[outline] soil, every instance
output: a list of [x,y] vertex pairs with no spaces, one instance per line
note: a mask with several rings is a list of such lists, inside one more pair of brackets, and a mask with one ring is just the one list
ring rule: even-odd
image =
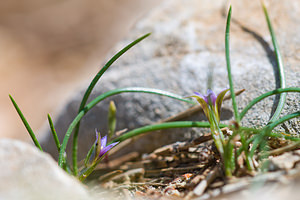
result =
[[[292,197],[296,197],[295,192],[286,194],[300,179],[300,151],[299,144],[287,142],[278,138],[275,148],[274,140],[269,140],[269,146],[274,148],[267,159],[257,162],[256,171],[250,172],[246,170],[245,163],[239,162],[235,175],[231,178],[225,178],[219,155],[214,147],[210,133],[189,141],[170,144],[157,149],[149,154],[140,155],[138,152],[133,152],[115,160],[108,160],[103,164],[99,166],[89,179],[89,183],[93,191],[104,196],[112,193],[116,199],[220,199],[229,199],[241,197],[250,197],[255,191],[258,193],[263,191],[265,198],[258,196],[257,197],[263,199],[274,199]],[[261,171],[262,163],[266,163],[268,160],[268,166],[265,172]],[[269,188],[280,188],[275,192],[271,192]],[[98,188],[104,188],[109,189],[104,192]]]

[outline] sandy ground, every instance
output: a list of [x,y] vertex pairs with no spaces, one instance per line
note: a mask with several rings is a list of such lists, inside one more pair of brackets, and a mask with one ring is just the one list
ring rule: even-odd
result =
[[0,94],[0,138],[6,137],[29,141],[29,137],[9,99],[8,94],[13,95],[35,132],[46,122],[47,113],[55,115],[55,111],[61,103],[65,101],[83,81],[91,79],[103,63],[103,59],[115,43],[122,39],[137,20],[159,4],[160,0],[90,0],[86,1],[76,0],[42,0],[31,0],[23,1],[12,0],[8,1],[0,1],[0,51],[1,55],[0,64],[1,87]]

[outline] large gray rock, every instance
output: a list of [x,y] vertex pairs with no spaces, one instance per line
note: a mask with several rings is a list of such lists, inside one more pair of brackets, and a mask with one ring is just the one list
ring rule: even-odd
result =
[[14,140],[6,139],[2,139],[0,142],[0,158],[1,162],[0,167],[0,199],[20,200],[18,199],[27,200],[52,200],[57,199],[59,200],[64,199],[83,200],[90,199],[87,189],[74,178],[66,174],[48,154],[42,152],[32,145]]
[[[115,52],[140,35],[145,33],[152,32],[151,36],[136,46],[115,63],[112,67],[103,77],[95,89],[93,97],[112,89],[130,86],[137,86],[158,88],[186,96],[190,95],[195,91],[205,93],[207,88],[208,74],[213,72],[213,89],[217,92],[228,85],[224,48],[224,35],[227,7],[223,1],[197,0],[184,1],[176,0],[168,0],[144,19],[138,22],[127,38],[116,45]],[[240,89],[245,88],[246,92],[237,98],[239,109],[244,108],[251,99],[277,87],[279,81],[275,79],[276,69],[276,64],[273,54],[271,40],[261,6],[258,2],[242,0],[235,0],[233,4],[233,18],[231,30],[231,48],[232,70],[235,88]],[[299,2],[273,0],[268,6],[270,15],[275,29],[285,64],[285,69],[288,87],[300,86],[299,52],[300,40],[300,19],[296,13],[300,12]],[[187,109],[190,105],[175,100],[148,94],[122,94],[109,99],[113,99],[117,106],[118,129],[126,128],[131,129],[153,123]],[[128,149],[122,150],[121,154],[131,151],[148,152],[159,146],[180,140],[185,140],[200,134],[199,129],[182,129],[148,134],[132,143]],[[94,128],[98,128],[104,135],[107,131],[107,120],[108,100],[99,104],[82,120],[79,144],[80,158],[84,155],[94,140]],[[252,126],[261,126],[267,123],[276,104],[275,97],[271,97],[260,103],[251,110],[243,120],[243,125]],[[57,130],[62,137],[77,111],[83,92],[81,91],[65,106],[55,124]],[[283,114],[291,113],[300,109],[299,100],[299,94],[288,94],[287,101]],[[227,123],[232,119],[231,102],[225,102],[223,111],[222,122]],[[44,147],[56,157],[55,146],[48,131],[44,140]],[[284,124],[284,131],[299,132],[299,118]],[[206,120],[202,113],[188,119],[199,120]]]

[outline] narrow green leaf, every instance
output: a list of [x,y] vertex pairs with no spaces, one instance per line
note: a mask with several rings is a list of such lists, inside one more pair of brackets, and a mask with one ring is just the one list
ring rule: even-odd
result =
[[85,166],[87,167],[88,164],[90,160],[92,154],[95,148],[95,144],[94,143],[88,152],[86,157],[84,161]]
[[280,133],[274,132],[272,132],[268,135],[271,137],[279,138],[283,138],[287,140],[296,141],[300,141],[300,138],[298,137],[288,135]]
[[[253,145],[250,153],[251,157],[254,155],[254,151],[256,150],[258,146],[265,143],[267,137],[272,135],[271,133],[274,128],[280,124],[286,121],[300,116],[300,111],[293,113],[285,116],[269,124],[263,128],[263,132],[261,134],[257,135],[253,142]],[[265,148],[264,146],[260,148]]]
[[225,173],[226,177],[232,177],[232,172],[234,171],[235,167],[234,150],[234,144],[233,146],[232,141],[228,141],[224,148],[223,163],[224,163]]
[[242,146],[241,148],[243,149],[245,155],[245,159],[247,167],[249,171],[253,171],[255,168],[253,163],[252,158],[249,154],[249,144],[247,142],[245,137],[247,136],[243,133],[238,134],[240,135]]
[[232,104],[234,112],[235,119],[238,124],[239,124],[240,120],[236,101],[235,96],[234,88],[231,71],[230,52],[230,25],[232,8],[231,5],[228,12],[226,27],[225,36],[225,48],[226,60],[227,66],[228,78],[230,89],[231,96],[232,100]]
[[300,92],[300,88],[295,87],[291,87],[291,88],[278,89],[267,92],[258,97],[254,99],[244,108],[240,114],[240,118],[242,119],[248,111],[251,108],[256,104],[262,100],[272,95],[283,93],[290,92]]
[[[120,142],[121,142],[133,137],[137,136],[144,133],[149,132],[166,129],[177,128],[189,128],[193,127],[210,128],[210,124],[209,122],[205,122],[187,121],[178,121],[176,122],[168,122],[159,124],[155,124],[142,127],[132,130],[126,133],[125,133],[112,141],[109,143]],[[228,125],[220,124],[219,123],[219,127],[222,128],[227,126]]]
[[149,34],[146,34],[132,42],[112,57],[103,67],[96,75],[90,84],[88,88],[85,93],[80,105],[79,112],[85,107],[87,100],[89,97],[94,87],[98,81],[108,68],[120,57],[131,48],[141,41],[149,36],[150,36],[151,33],[147,33]]
[[11,95],[9,95],[10,98],[15,108],[23,123],[32,139],[36,147],[37,147],[42,151],[43,151],[35,135],[26,119],[20,109],[15,101]]
[[[150,33],[148,33],[134,41],[125,47],[111,58],[101,69],[96,75],[91,82],[86,91],[84,95],[79,108],[78,113],[83,110],[90,95],[93,89],[98,81],[101,77],[106,71],[115,61],[132,47],[134,46],[150,35]],[[80,125],[80,121],[74,131],[73,142],[73,149],[72,154],[73,163],[74,175],[77,176],[78,172],[77,160],[78,142],[78,134]]]
[[269,132],[271,132],[275,127],[288,120],[299,117],[300,115],[300,111],[297,111],[297,112],[290,114],[286,115],[283,117],[267,125],[268,128],[269,126]]
[[[278,72],[278,77],[280,81],[280,88],[285,88],[286,86],[286,82],[285,77],[283,60],[280,52],[278,43],[276,39],[275,33],[270,20],[267,10],[263,2],[262,1],[262,5],[265,16],[268,26],[270,34],[272,38],[272,42],[273,44],[276,57]],[[286,99],[286,93],[281,93],[277,107],[273,115],[269,121],[269,123],[271,123],[278,119],[281,112],[284,106]]]
[[51,118],[49,113],[48,116],[48,121],[50,126],[51,132],[53,136],[56,146],[58,150],[59,153],[60,150],[61,143],[60,145],[60,143],[55,129],[54,126],[52,119]]

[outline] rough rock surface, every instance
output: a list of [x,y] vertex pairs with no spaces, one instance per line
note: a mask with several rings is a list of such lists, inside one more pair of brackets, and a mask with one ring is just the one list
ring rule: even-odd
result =
[[36,148],[28,144],[14,140],[8,139],[2,139],[0,142],[0,158],[1,162],[0,169],[1,167],[0,182],[0,199],[4,199],[17,200],[21,199],[26,200],[38,200],[71,199],[75,200],[86,199],[90,199],[86,188],[73,178],[68,175],[60,169],[50,155],[43,153]]
[[[207,88],[208,74],[213,73],[213,89],[217,92],[228,86],[224,48],[225,17],[228,7],[224,1],[196,0],[185,1],[175,0],[170,0],[165,2],[144,19],[138,22],[127,38],[116,46],[115,52],[140,35],[151,32],[151,36],[136,46],[115,63],[113,67],[105,74],[93,93],[93,97],[111,89],[130,86],[137,86],[158,88],[186,96],[190,95],[195,91],[204,93]],[[235,88],[240,89],[245,88],[246,92],[237,99],[240,111],[251,99],[277,87],[279,82],[274,78],[277,71],[270,36],[260,3],[255,1],[236,0],[231,2],[233,7],[233,19],[231,29],[231,52],[232,70]],[[300,87],[299,51],[300,41],[300,19],[296,13],[300,12],[300,3],[296,1],[285,1],[274,0],[266,2],[268,9],[284,59],[287,82],[287,87]],[[191,105],[170,99],[153,95],[143,94],[122,94],[109,99],[113,99],[117,106],[118,129],[127,128],[131,129],[156,122],[184,110]],[[79,150],[81,158],[85,154],[94,139],[94,129],[96,128],[106,135],[107,128],[107,118],[108,100],[101,103],[95,108],[89,112],[82,122],[79,144]],[[198,129],[181,130],[176,130],[150,134],[135,141],[129,149],[123,150],[121,154],[135,150],[142,152],[149,152],[155,148],[175,141],[188,139],[200,133]],[[276,102],[275,97],[271,97],[260,103],[251,110],[243,120],[243,124],[249,126],[261,126],[267,123]],[[69,103],[62,112],[55,125],[57,130],[62,136],[77,111],[83,92],[79,92]],[[287,102],[282,115],[300,110],[299,99],[299,94],[288,94]],[[299,118],[284,124],[281,130],[299,133]],[[222,121],[227,123],[232,119],[231,102],[227,101],[224,106]],[[48,151],[55,152],[50,133],[47,133],[44,142]],[[205,120],[203,114],[199,114],[190,119]]]

